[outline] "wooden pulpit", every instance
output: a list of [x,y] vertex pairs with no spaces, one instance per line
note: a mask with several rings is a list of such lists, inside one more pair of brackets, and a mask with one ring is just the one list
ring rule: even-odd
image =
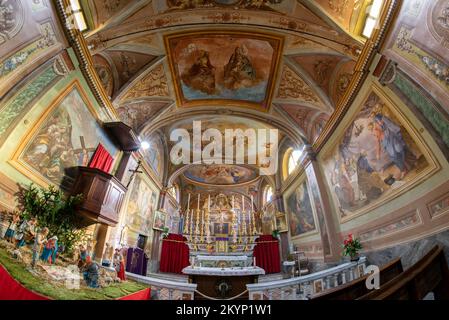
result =
[[82,216],[85,224],[88,225],[98,223],[114,226],[119,222],[119,215],[125,196],[127,189],[117,178],[99,169],[84,167],[78,167],[78,174],[72,192],[73,195],[82,194],[83,198],[82,202],[77,209]]

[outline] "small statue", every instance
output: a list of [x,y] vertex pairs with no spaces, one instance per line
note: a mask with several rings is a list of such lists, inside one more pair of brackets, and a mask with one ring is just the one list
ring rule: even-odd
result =
[[37,233],[34,239],[34,243],[32,251],[33,253],[32,257],[32,261],[31,265],[33,269],[34,268],[39,254],[42,249],[42,245],[46,243],[47,239],[46,238],[49,232],[49,228],[45,227],[41,229],[39,233]]
[[105,266],[109,267],[113,258],[114,250],[112,246],[108,243],[106,243],[106,247],[102,258],[102,265]]
[[125,267],[123,255],[121,254],[119,249],[117,247],[115,250],[115,253],[113,257],[113,261],[114,269],[115,269],[117,273],[117,277],[124,281],[126,280],[125,271]]
[[84,266],[86,262],[86,260],[88,256],[86,247],[82,244],[80,244],[78,248],[78,268],[82,269]]
[[87,286],[93,288],[97,288],[99,287],[98,283],[99,275],[99,268],[96,262],[92,261],[91,257],[87,255],[86,259],[85,264],[81,270],[83,273],[83,277],[86,282]]
[[27,244],[28,244],[32,243],[34,239],[36,234],[36,230],[37,220],[34,216],[29,221],[25,220],[22,223],[19,227],[19,228],[16,235],[15,236],[16,240],[18,241],[17,246],[19,248]]
[[7,242],[14,243],[15,241],[15,236],[14,238],[17,228],[18,230],[18,226],[20,219],[20,217],[18,213],[14,213],[11,221],[8,227],[4,237]]
[[44,247],[43,251],[40,257],[41,260],[48,263],[53,264],[55,263],[58,247],[57,240],[59,239],[55,236],[54,236],[49,239]]

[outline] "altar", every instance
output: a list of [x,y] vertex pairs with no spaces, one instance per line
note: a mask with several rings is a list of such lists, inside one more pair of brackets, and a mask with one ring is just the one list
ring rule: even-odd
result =
[[190,207],[190,194],[188,195],[187,208],[182,219],[183,233],[190,252],[190,265],[182,269],[182,273],[189,276],[189,282],[197,284],[197,292],[194,299],[244,299],[248,298],[246,284],[257,283],[260,276],[266,273],[264,269],[257,266],[253,253],[255,246],[260,235],[260,225],[256,222],[259,220],[253,207],[253,198],[247,199],[243,197],[239,199],[220,193],[201,199],[199,194],[196,199],[196,210]]
[[189,282],[197,284],[197,290],[200,294],[195,294],[195,300],[208,298],[225,299],[236,297],[239,299],[247,299],[249,294],[245,293],[246,285],[252,283],[258,283],[258,275],[264,275],[265,271],[261,268],[256,266],[248,267],[226,267],[222,268],[212,267],[202,267],[188,266],[181,271],[185,274],[189,276]]

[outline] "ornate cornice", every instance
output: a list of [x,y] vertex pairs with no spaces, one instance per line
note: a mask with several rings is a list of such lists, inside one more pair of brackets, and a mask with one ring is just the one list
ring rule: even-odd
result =
[[319,153],[325,144],[336,129],[338,125],[354,101],[362,86],[366,78],[370,72],[369,68],[378,52],[378,50],[385,40],[385,36],[388,29],[392,22],[399,5],[403,1],[399,0],[387,0],[384,6],[379,22],[380,28],[374,30],[373,35],[367,41],[356,64],[355,71],[350,84],[346,92],[337,105],[335,110],[319,137],[313,145],[314,152]]
[[57,0],[56,5],[58,14],[69,42],[75,53],[78,59],[80,68],[97,101],[111,120],[115,120],[119,119],[118,115],[102,85],[93,65],[92,58],[83,35],[77,28],[70,29],[66,27],[70,22],[67,12],[67,8],[70,7],[68,0]]

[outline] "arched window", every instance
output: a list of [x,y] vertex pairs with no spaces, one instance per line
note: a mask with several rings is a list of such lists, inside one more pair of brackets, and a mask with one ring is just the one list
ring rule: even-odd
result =
[[178,201],[178,190],[177,185],[173,185],[172,187],[168,188],[167,192],[177,201]]
[[271,201],[273,196],[273,188],[271,186],[267,185],[264,190],[263,197],[263,204],[265,204]]
[[299,162],[299,161],[303,153],[304,148],[298,149],[289,148],[286,152],[284,156],[283,165],[284,169],[283,170],[283,176],[284,180],[288,178],[288,176],[293,173],[298,166]]
[[290,153],[288,161],[288,174],[290,175],[296,168],[298,166],[299,160],[302,154],[302,151],[300,150],[294,150]]

